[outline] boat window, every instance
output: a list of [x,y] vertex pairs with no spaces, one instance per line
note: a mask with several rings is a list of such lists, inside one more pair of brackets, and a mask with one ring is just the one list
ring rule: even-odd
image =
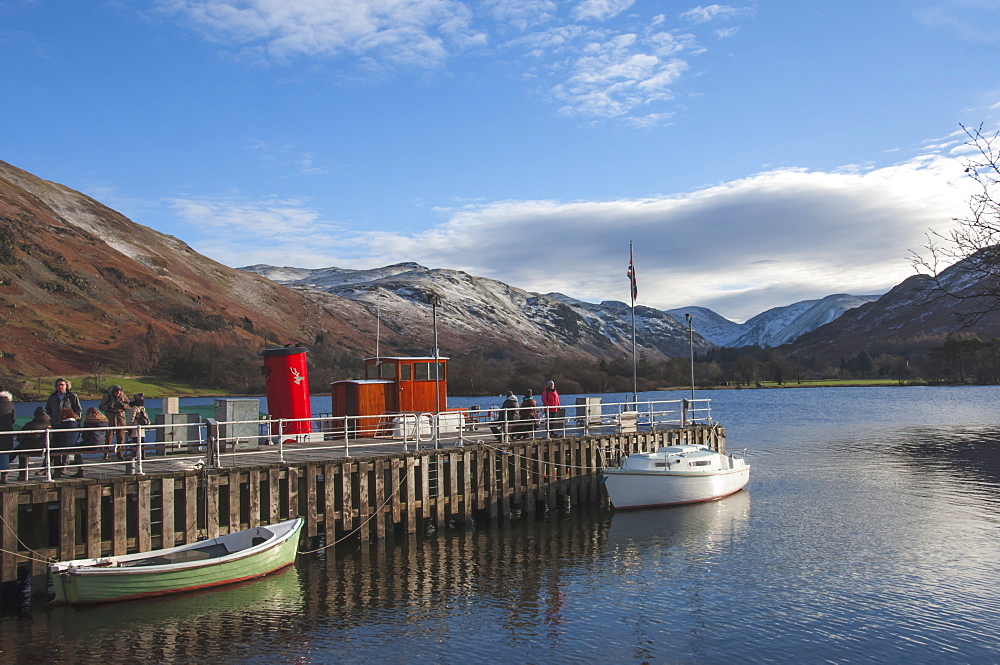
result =
[[[444,380],[443,363],[419,363],[414,365],[414,378],[417,380]],[[435,367],[437,370],[437,377],[434,376]]]
[[400,364],[400,380],[408,381],[411,377],[411,364]]
[[393,363],[375,363],[367,366],[366,371],[366,378],[373,379],[394,379],[396,376],[396,365]]
[[693,461],[688,464],[693,467],[700,466],[707,466],[711,465],[711,460],[696,460],[698,461]]
[[665,467],[667,466],[666,463],[662,462],[656,462],[652,465],[655,467]]

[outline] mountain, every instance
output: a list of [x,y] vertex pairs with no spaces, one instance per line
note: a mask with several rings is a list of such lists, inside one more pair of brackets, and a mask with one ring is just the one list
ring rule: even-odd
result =
[[235,353],[219,353],[217,349],[243,349],[241,371],[259,378],[256,354],[259,349],[286,343],[329,344],[331,353],[354,354],[366,347],[376,324],[363,308],[349,300],[309,298],[261,277],[232,269],[200,255],[178,239],[136,223],[83,194],[0,161],[0,319],[5,334],[0,338],[0,374],[24,377],[97,372],[100,368],[119,373],[141,373],[162,362],[189,364],[192,371],[214,372],[213,367],[235,361]]
[[[472,276],[462,271],[427,268],[414,263],[402,263],[372,270],[352,270],[339,268],[309,269],[256,265],[240,268],[308,294],[322,293],[337,296],[365,306],[372,315],[378,314],[383,326],[401,333],[410,329],[428,331],[432,323],[431,296],[438,296],[439,327],[451,353],[463,354],[489,351],[491,347],[518,349],[533,356],[566,356],[610,359],[631,353],[631,310],[624,302],[608,301],[597,304],[582,302],[557,293],[545,294],[532,293],[491,279]],[[636,310],[636,341],[639,348],[651,358],[688,354],[689,345],[686,329],[661,310],[638,306]],[[705,352],[712,345],[700,336],[695,339],[696,351]],[[427,353],[429,345],[412,348],[414,352]],[[426,333],[414,337],[423,341],[429,341]]]
[[687,326],[686,314],[690,314],[692,318],[692,325],[696,332],[714,345],[726,347],[739,337],[742,331],[742,325],[725,318],[708,308],[692,306],[667,310],[665,311],[682,325]]
[[679,322],[685,321],[684,314],[691,313],[696,331],[715,345],[725,347],[759,346],[765,348],[777,346],[793,341],[803,334],[834,320],[846,311],[875,300],[878,296],[856,296],[845,294],[836,294],[817,300],[800,301],[791,305],[773,308],[755,316],[742,324],[735,323],[706,308],[694,307],[672,309],[666,311]]
[[1000,310],[987,313],[974,326],[964,327],[962,322],[965,317],[985,307],[983,299],[967,297],[983,291],[985,279],[970,270],[968,260],[954,264],[940,274],[941,284],[949,291],[964,297],[945,296],[935,288],[935,281],[928,275],[913,275],[876,300],[845,312],[842,316],[799,337],[790,348],[794,355],[824,357],[834,360],[853,356],[863,349],[873,355],[884,352],[907,355],[914,350],[923,350],[941,343],[948,334],[959,332],[975,333],[984,339],[1000,336]]

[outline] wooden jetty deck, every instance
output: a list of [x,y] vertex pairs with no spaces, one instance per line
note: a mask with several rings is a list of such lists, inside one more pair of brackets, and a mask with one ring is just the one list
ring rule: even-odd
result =
[[447,445],[404,451],[402,444],[352,440],[348,456],[313,444],[284,445],[283,451],[262,449],[255,454],[219,455],[212,465],[194,465],[190,458],[153,457],[145,460],[141,476],[128,463],[118,462],[87,468],[85,477],[47,481],[36,476],[0,487],[0,593],[19,593],[22,581],[31,576],[33,595],[46,591],[47,561],[124,554],[173,546],[299,516],[305,517],[306,550],[326,546],[347,538],[370,542],[478,519],[499,520],[576,503],[604,501],[598,471],[621,455],[689,441],[725,451],[725,431],[720,425],[692,425],[675,429],[516,441],[503,444]]

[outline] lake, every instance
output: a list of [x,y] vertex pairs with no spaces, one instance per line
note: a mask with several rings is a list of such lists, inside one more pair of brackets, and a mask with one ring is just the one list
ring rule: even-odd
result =
[[[457,526],[364,548],[349,542],[331,551],[300,557],[293,570],[250,584],[188,596],[84,609],[60,608],[9,609],[0,619],[0,661],[99,663],[622,663],[975,663],[1000,662],[1000,589],[1000,386],[698,391],[697,398],[712,398],[713,416],[726,427],[729,447],[749,449],[752,472],[747,490],[718,502],[673,508],[617,513],[605,506],[576,506],[499,526]],[[450,406],[493,403],[485,398],[453,398]],[[660,399],[680,398],[688,393],[658,393]]]

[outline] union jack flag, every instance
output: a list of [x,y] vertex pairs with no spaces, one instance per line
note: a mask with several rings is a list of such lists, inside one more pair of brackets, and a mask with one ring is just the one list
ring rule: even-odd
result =
[[637,288],[636,275],[634,265],[634,259],[632,245],[630,242],[630,260],[627,275],[630,280],[631,288],[631,295],[633,302],[637,297]]

